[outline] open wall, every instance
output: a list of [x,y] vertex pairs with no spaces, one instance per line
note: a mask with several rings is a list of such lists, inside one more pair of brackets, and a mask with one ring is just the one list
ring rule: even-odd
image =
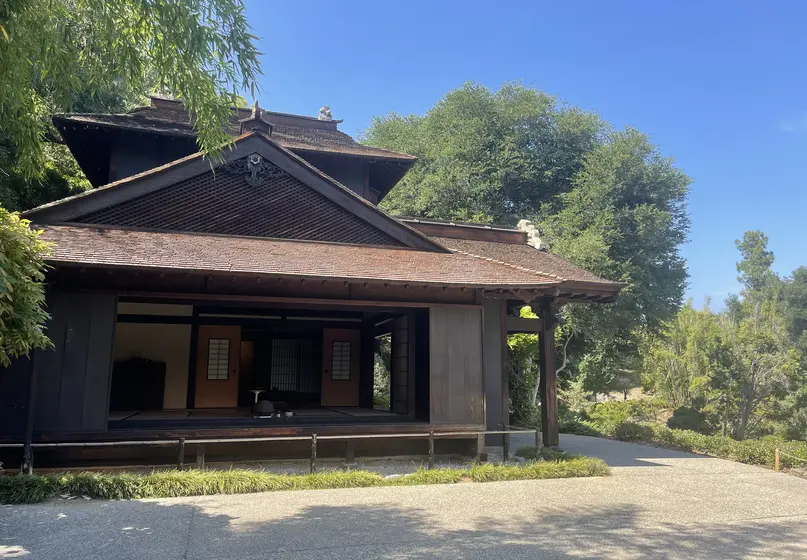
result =
[[188,374],[191,333],[191,325],[155,324],[119,323],[116,330],[114,362],[120,362],[134,358],[138,358],[165,363],[165,383],[163,397],[163,409],[182,409],[186,407]]
[[[114,361],[118,363],[137,358],[165,364],[165,378],[162,402],[162,407],[166,409],[186,409],[191,335],[191,324],[162,324],[127,322],[119,322],[116,329]],[[191,306],[121,302],[118,309],[119,315],[182,316],[191,316],[193,311]]]

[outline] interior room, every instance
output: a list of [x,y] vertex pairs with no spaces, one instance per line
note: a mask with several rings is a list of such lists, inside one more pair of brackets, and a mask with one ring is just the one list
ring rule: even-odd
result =
[[[374,423],[428,420],[428,314],[427,310],[387,309],[308,309],[239,307],[223,304],[158,303],[145,301],[119,301],[110,392],[109,429],[142,429],[192,426]],[[421,324],[422,335],[415,338],[415,323]],[[419,361],[423,366],[420,376],[416,375]],[[416,392],[416,377],[422,378]]]

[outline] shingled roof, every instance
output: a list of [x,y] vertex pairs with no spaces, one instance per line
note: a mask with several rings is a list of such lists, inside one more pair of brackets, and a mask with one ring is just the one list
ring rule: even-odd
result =
[[201,234],[147,231],[95,226],[53,225],[44,227],[43,239],[55,244],[49,261],[54,264],[78,264],[84,266],[98,266],[207,272],[244,273],[287,278],[312,278],[339,281],[367,281],[436,286],[455,286],[489,288],[524,288],[551,287],[559,284],[559,280],[549,275],[496,263],[484,258],[458,253],[444,253],[398,248],[388,248],[316,242]]
[[[285,147],[296,151],[306,151],[358,156],[384,160],[407,162],[414,162],[415,157],[407,154],[359,144],[352,137],[337,129],[336,124],[342,121],[320,121],[315,118],[268,111],[263,111],[264,118],[274,125],[272,136],[279,143]],[[54,115],[53,120],[57,127],[61,129],[70,125],[88,125],[195,138],[196,134],[192,117],[179,102],[160,100],[161,104],[174,104],[170,105],[139,107],[127,113],[117,114],[85,114],[79,113]],[[239,108],[234,110],[228,131],[234,136],[240,135],[239,120],[249,117],[250,109]]]

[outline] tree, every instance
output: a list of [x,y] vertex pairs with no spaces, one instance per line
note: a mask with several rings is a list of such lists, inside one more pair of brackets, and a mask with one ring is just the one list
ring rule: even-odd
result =
[[721,376],[715,377],[712,381],[713,387],[728,396],[727,415],[735,426],[734,434],[737,439],[744,439],[764,422],[782,414],[781,404],[794,377],[799,371],[797,353],[789,342],[784,320],[775,302],[771,301],[761,303],[746,299],[743,303],[743,316],[738,320],[728,314],[723,315],[721,322],[722,335],[729,350],[730,365]]
[[153,80],[161,90],[181,98],[194,116],[200,148],[212,153],[231,140],[224,128],[237,97],[237,87],[254,94],[259,67],[258,55],[240,0],[15,0],[4,0],[0,5],[0,81],[4,86],[0,98],[0,121],[19,158],[19,168],[29,177],[37,173],[44,158],[41,139],[47,130],[48,99],[62,107],[72,107],[76,92],[88,88],[92,92],[106,90],[122,84],[130,91],[146,91]]
[[391,191],[382,204],[393,213],[445,219],[482,221],[516,225],[517,219],[533,219],[541,224],[552,251],[606,278],[628,283],[616,306],[569,306],[563,311],[572,328],[564,328],[559,344],[568,350],[568,374],[585,376],[588,391],[607,391],[622,374],[639,370],[638,347],[644,332],[651,332],[675,314],[681,304],[688,271],[678,249],[686,239],[690,227],[685,203],[690,180],[637,131],[612,132],[608,124],[594,114],[560,104],[553,96],[518,84],[507,84],[496,92],[470,82],[449,93],[423,116],[393,114],[375,119],[362,139],[375,145],[416,155],[419,159],[408,175]]
[[[0,131],[0,206],[13,211],[25,210],[90,189],[91,185],[65,145],[59,142],[58,133],[49,126],[47,134],[40,139],[41,148],[44,158],[41,170],[36,176],[28,176],[19,165],[19,153],[12,139],[5,130]],[[69,107],[57,105],[40,82],[37,87],[44,99],[47,108],[42,117],[44,122],[49,114],[71,110],[82,113],[105,112],[122,112],[143,102],[143,92],[131,91],[123,84],[110,84],[101,90],[91,90],[88,86],[75,91]]]
[[735,244],[740,252],[742,258],[737,264],[738,279],[748,294],[761,292],[772,287],[779,279],[771,268],[774,261],[774,253],[767,248],[768,242],[767,236],[759,231],[746,231],[742,241],[736,239]]
[[651,335],[646,338],[644,350],[643,367],[643,381],[645,386],[663,399],[673,408],[690,407],[709,390],[709,381],[725,369],[724,351],[718,317],[709,307],[708,303],[700,310],[694,308],[690,300],[674,318],[664,323],[658,335]]
[[18,215],[0,208],[0,366],[8,366],[11,358],[27,354],[34,348],[46,348],[51,344],[43,331],[42,326],[49,316],[43,308],[44,300],[44,260],[49,251],[48,245],[40,239],[40,232],[33,231],[28,227],[29,221],[19,219]]
[[363,140],[370,144],[415,155],[419,161],[381,204],[393,214],[514,224],[520,219],[535,217],[543,204],[555,204],[554,196],[569,189],[573,177],[581,168],[584,156],[595,146],[604,132],[605,125],[595,114],[560,105],[554,97],[518,84],[506,84],[498,92],[468,82],[460,88],[451,91],[423,116],[393,114],[374,119],[371,126],[363,135]]
[[687,277],[686,264],[678,249],[686,240],[689,228],[686,200],[690,179],[667,158],[662,157],[646,136],[632,129],[610,135],[586,156],[581,170],[574,178],[572,188],[558,196],[560,210],[540,218],[552,251],[564,256],[574,263],[605,278],[627,283],[616,303],[608,306],[567,306],[565,313],[580,335],[574,353],[579,359],[579,369],[589,389],[596,392],[611,388],[620,372],[639,370],[639,345],[647,333],[656,333],[664,322],[673,318],[681,305]]

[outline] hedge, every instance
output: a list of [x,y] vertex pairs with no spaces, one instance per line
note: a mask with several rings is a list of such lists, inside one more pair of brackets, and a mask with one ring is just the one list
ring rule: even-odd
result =
[[739,441],[719,435],[705,435],[694,431],[674,429],[655,423],[626,421],[611,427],[604,427],[590,421],[572,420],[564,423],[561,430],[565,433],[602,437],[610,437],[624,441],[646,443],[684,451],[703,453],[752,465],[761,465],[773,468],[774,464],[775,450],[778,447],[782,453],[780,464],[782,468],[805,467],[807,463],[790,457],[798,457],[807,461],[807,442],[782,440],[775,438]]
[[365,471],[335,471],[304,475],[274,474],[266,472],[246,470],[208,471],[157,471],[147,474],[121,473],[72,473],[57,475],[17,475],[0,476],[0,504],[37,503],[62,495],[83,496],[98,499],[125,499],[158,498],[220,494],[235,494],[273,491],[440,484],[580,477],[603,476],[610,474],[608,466],[600,459],[585,457],[575,457],[561,460],[528,462],[518,465],[477,464],[466,468],[423,470],[397,477],[386,478],[376,473]]

